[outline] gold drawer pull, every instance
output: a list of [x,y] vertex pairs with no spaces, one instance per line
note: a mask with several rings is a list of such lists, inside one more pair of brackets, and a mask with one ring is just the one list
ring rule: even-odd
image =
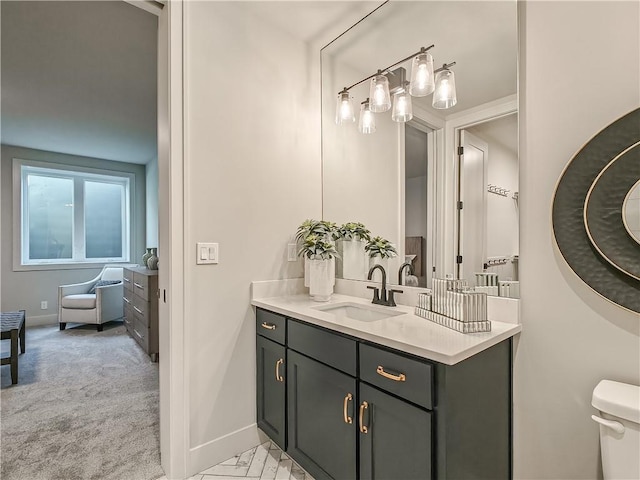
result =
[[280,376],[279,372],[279,368],[284,362],[285,361],[281,358],[276,362],[275,369],[275,376],[276,380],[280,382],[284,382],[284,377]]
[[144,289],[144,286],[138,283],[135,283],[134,281],[134,286],[141,289]]
[[128,304],[132,303],[130,301],[130,300],[125,297],[123,297],[123,300]]
[[276,325],[275,324],[271,324],[266,322],[264,322],[260,325],[264,328],[270,330],[274,330],[276,329]]
[[368,427],[364,425],[363,420],[364,415],[364,411],[368,408],[368,402],[364,401],[360,406],[359,412],[359,416],[360,432],[367,434],[368,432]]
[[139,314],[143,314],[145,313],[134,305],[133,307],[135,311],[136,310]]
[[344,422],[348,424],[352,424],[353,420],[352,417],[348,416],[348,404],[353,398],[352,394],[348,393],[345,397],[344,399],[343,410],[343,414]]
[[402,382],[406,381],[406,377],[405,374],[401,373],[397,375],[392,374],[385,371],[383,366],[378,366],[376,372],[380,375],[388,379],[400,382]]

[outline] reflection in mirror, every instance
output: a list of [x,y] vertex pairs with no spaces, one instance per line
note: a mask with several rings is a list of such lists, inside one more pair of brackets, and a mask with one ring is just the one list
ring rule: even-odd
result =
[[631,236],[636,242],[640,243],[640,180],[630,190],[625,199],[623,206],[623,219],[625,227]]
[[[484,119],[505,115],[506,109],[498,116],[502,104],[511,103],[516,109],[517,35],[516,2],[450,1],[424,2],[387,2],[321,50],[322,89],[323,219],[341,224],[348,222],[363,222],[374,236],[381,236],[396,245],[398,256],[386,260],[388,277],[392,282],[429,288],[432,276],[457,275],[455,260],[461,249],[455,244],[464,234],[458,235],[457,186],[457,145],[459,128],[474,129],[486,108],[492,111]],[[392,112],[374,113],[375,131],[365,134],[359,126],[359,112],[367,108],[360,105],[370,97],[368,80],[348,91],[354,105],[355,121],[336,125],[336,100],[345,87],[352,85],[432,44],[431,54],[436,68],[455,62],[451,69],[455,74],[457,105],[445,110],[432,108],[433,93],[423,97],[408,97],[412,103],[413,119],[406,123],[393,121]],[[487,229],[481,238],[487,242],[479,251],[477,265],[463,265],[475,277],[493,257],[517,257],[517,216],[513,226],[515,231],[500,237],[503,243],[515,242],[516,248],[490,247],[490,235],[499,232]],[[472,208],[481,209],[486,222],[491,222],[493,199]],[[411,80],[412,57],[398,66],[406,79]],[[503,274],[503,279],[517,280],[517,263],[509,263],[514,272]],[[517,184],[504,182],[497,176],[495,183],[501,182],[514,194],[518,189]],[[487,182],[483,182],[481,190],[487,195]],[[356,275],[346,278],[363,279],[363,275]],[[470,122],[463,122],[470,115],[475,119]],[[517,154],[514,168],[517,180]]]

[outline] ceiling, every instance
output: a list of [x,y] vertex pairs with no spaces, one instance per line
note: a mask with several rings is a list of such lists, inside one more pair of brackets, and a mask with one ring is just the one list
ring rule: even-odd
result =
[[143,164],[156,157],[156,141],[157,17],[122,1],[67,2],[63,1],[2,1],[1,6],[1,59],[2,143],[62,153]]
[[[431,107],[432,96],[413,98],[414,104],[440,117],[447,116],[486,103],[515,94],[517,90],[517,4],[515,0],[505,1],[395,1],[391,0],[324,50],[322,55],[332,59],[326,65],[342,65],[350,67],[354,73],[350,85],[415,53],[422,47],[435,46],[431,51],[435,68],[454,61],[456,65],[452,67],[455,75],[458,104],[450,109],[437,111]],[[410,77],[411,61],[402,64]],[[357,98],[358,104],[365,98]]]

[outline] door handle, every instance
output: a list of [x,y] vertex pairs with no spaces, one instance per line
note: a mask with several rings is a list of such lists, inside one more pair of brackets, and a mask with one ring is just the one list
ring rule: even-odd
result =
[[395,375],[385,371],[383,366],[379,365],[376,370],[376,373],[388,379],[400,382],[402,382],[406,381],[406,377],[405,374],[401,373],[397,375]]
[[360,432],[367,434],[369,430],[367,426],[365,426],[363,422],[364,412],[368,407],[368,402],[364,401],[363,402],[360,406],[359,412],[359,416]]
[[284,382],[284,377],[280,376],[279,372],[279,368],[284,362],[284,360],[282,358],[278,360],[275,365],[275,376],[276,380],[280,382]]
[[345,397],[344,399],[343,408],[343,414],[344,422],[348,424],[352,424],[354,422],[353,421],[352,417],[348,416],[348,404],[353,398],[352,394],[348,393]]
[[621,434],[625,432],[625,428],[623,424],[619,422],[610,420],[604,419],[596,415],[592,415],[591,418],[598,423],[611,429],[615,431],[616,433]]

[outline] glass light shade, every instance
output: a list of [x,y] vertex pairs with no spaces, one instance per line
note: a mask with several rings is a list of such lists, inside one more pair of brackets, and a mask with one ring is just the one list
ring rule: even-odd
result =
[[370,110],[370,106],[368,102],[364,102],[361,106],[360,112],[359,123],[359,131],[364,134],[370,134],[376,131],[375,117],[374,113]]
[[456,105],[457,101],[454,72],[448,69],[444,69],[435,74],[435,90],[433,96],[432,106],[437,109],[447,109]]
[[396,122],[406,122],[412,119],[413,116],[412,111],[412,104],[410,95],[408,94],[406,90],[404,90],[395,94],[394,95],[392,115],[392,120]]
[[371,81],[370,88],[370,111],[378,113],[388,111],[391,107],[391,101],[389,89],[389,83],[387,77],[381,74],[374,77]]
[[355,115],[353,105],[350,97],[348,92],[340,92],[337,99],[336,110],[336,124],[341,125],[347,123],[351,123],[355,122]]
[[435,88],[434,77],[433,58],[431,54],[427,52],[419,54],[413,58],[412,65],[409,93],[413,96],[419,97],[426,96],[432,93]]

